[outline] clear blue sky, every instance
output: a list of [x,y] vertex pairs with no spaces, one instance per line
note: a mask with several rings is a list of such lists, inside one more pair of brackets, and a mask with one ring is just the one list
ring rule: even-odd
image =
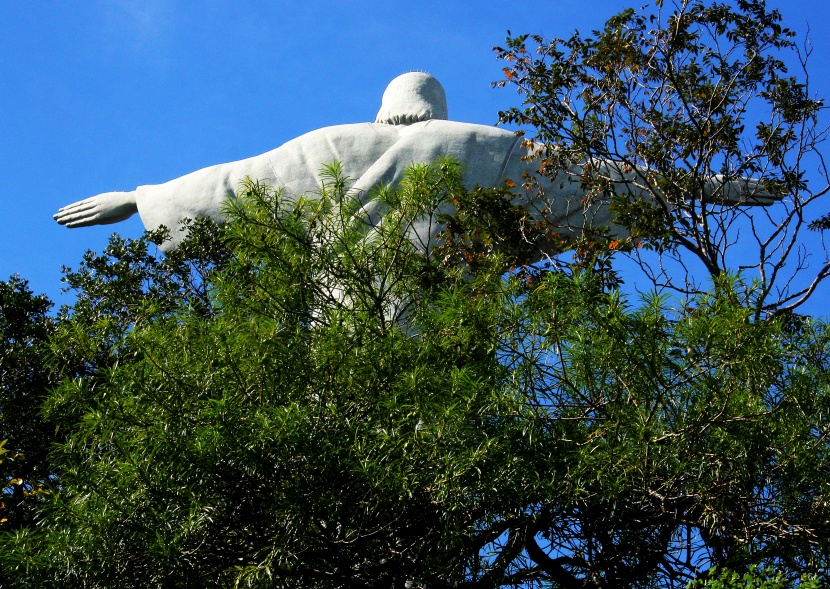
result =
[[[611,0],[501,2],[493,0],[400,2],[372,0],[283,2],[271,0],[85,0],[81,2],[0,0],[0,56],[0,280],[16,273],[28,279],[33,290],[46,293],[58,304],[72,299],[60,293],[61,266],[77,267],[85,249],[103,250],[112,231],[135,238],[143,231],[138,216],[120,225],[70,230],[56,224],[51,216],[60,206],[98,193],[162,182],[209,165],[256,155],[320,126],[372,120],[387,82],[404,71],[425,70],[439,78],[447,90],[450,119],[494,125],[498,110],[518,103],[515,91],[490,89],[489,83],[501,77],[501,65],[490,48],[503,42],[507,29],[554,37],[600,27],[607,18],[625,8],[645,3]],[[814,47],[812,83],[823,96],[830,96],[830,3],[813,0],[767,0],[783,12],[787,25],[804,34],[809,24]]]

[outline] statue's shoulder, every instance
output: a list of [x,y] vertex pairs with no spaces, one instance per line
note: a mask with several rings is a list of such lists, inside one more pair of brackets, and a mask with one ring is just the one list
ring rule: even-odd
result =
[[473,136],[491,139],[507,141],[514,141],[517,137],[515,133],[498,127],[473,123],[445,120],[429,120],[417,123],[408,126],[406,130],[410,133],[429,133],[447,136],[455,136],[464,137]]
[[513,133],[502,128],[490,125],[449,120],[443,120],[431,119],[410,125],[410,127],[415,127],[420,126],[444,129],[449,130],[456,130],[460,132],[478,132],[491,133],[505,135],[512,135]]
[[339,143],[343,141],[351,142],[360,141],[377,141],[378,139],[395,140],[400,137],[402,129],[394,125],[367,123],[344,124],[324,127],[313,130],[287,142],[284,146],[322,142],[334,142]]

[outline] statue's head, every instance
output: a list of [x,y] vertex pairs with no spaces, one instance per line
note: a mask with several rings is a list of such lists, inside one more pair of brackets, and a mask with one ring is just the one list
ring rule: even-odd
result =
[[385,91],[382,98],[382,104],[376,118],[376,123],[397,124],[406,125],[422,121],[433,119],[447,120],[447,107],[444,89],[435,77],[421,72],[411,72],[399,76],[390,82]]

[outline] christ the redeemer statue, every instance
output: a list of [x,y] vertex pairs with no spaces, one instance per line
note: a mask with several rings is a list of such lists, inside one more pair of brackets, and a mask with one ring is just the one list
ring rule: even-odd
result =
[[[520,137],[509,131],[489,126],[448,121],[445,92],[436,78],[424,73],[407,73],[393,80],[386,90],[375,122],[333,126],[312,131],[260,156],[205,168],[162,184],[140,186],[132,192],[108,192],[62,207],[54,217],[61,224],[71,228],[120,222],[138,212],[147,230],[164,225],[171,230],[171,240],[160,248],[166,251],[175,247],[184,236],[176,229],[182,219],[205,217],[221,221],[224,200],[233,197],[244,179],[249,178],[271,184],[297,196],[319,188],[319,172],[324,165],[339,161],[345,176],[354,180],[352,190],[366,194],[380,184],[396,184],[409,164],[433,162],[445,156],[460,161],[466,186],[497,187],[509,179],[520,187],[526,174],[538,173],[538,164],[521,159],[526,153]],[[578,179],[580,168],[576,165],[571,174],[562,173],[560,178],[537,178],[545,196],[541,214],[565,232],[578,232],[581,227],[607,225],[612,221],[607,203],[583,204],[584,192]],[[713,179],[710,189],[721,202],[769,204],[771,197],[758,191],[757,181],[747,180],[719,183]],[[636,174],[617,174],[605,171],[622,183],[636,183]]]

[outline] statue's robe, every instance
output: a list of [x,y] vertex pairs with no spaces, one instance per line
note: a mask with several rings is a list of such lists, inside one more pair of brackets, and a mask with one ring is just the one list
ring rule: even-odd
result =
[[[320,171],[324,165],[339,161],[345,176],[353,180],[352,190],[366,193],[380,184],[396,184],[411,163],[433,163],[442,157],[450,157],[460,162],[466,186],[496,187],[509,179],[521,186],[525,172],[533,173],[537,165],[520,159],[526,152],[521,145],[521,138],[511,132],[494,127],[441,120],[429,120],[408,125],[365,123],[335,126],[319,129],[296,138],[271,151],[255,157],[205,168],[163,184],[142,186],[136,190],[137,207],[145,228],[153,229],[163,225],[171,229],[176,228],[181,219],[205,217],[221,221],[223,203],[237,191],[245,178],[263,181],[295,195],[320,189]],[[580,184],[564,176],[555,180],[555,199],[545,205],[547,217],[561,226],[583,227],[587,223],[593,226],[607,223],[608,207],[595,206],[588,212],[580,205]],[[175,247],[181,237],[181,232],[172,231],[173,240],[165,245],[165,250]],[[542,187],[550,186],[550,181],[541,178]]]

